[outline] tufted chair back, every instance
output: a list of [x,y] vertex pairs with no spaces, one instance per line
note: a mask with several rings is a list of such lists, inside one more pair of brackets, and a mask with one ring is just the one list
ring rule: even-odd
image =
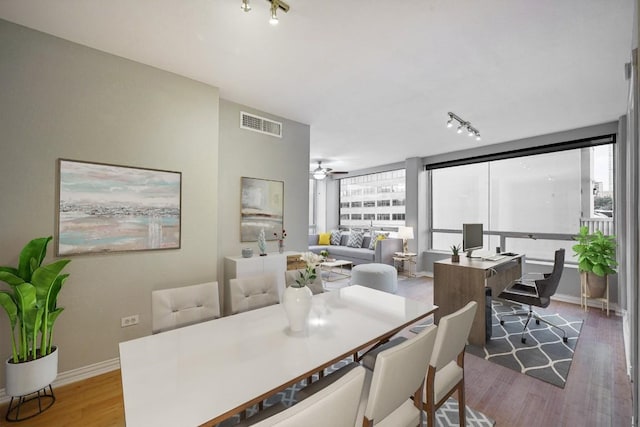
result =
[[265,273],[257,275],[231,279],[229,283],[230,293],[230,314],[234,314],[255,309],[266,306],[275,304],[279,302],[276,273]]
[[162,332],[191,324],[213,319],[220,317],[220,307],[217,281],[169,289],[152,291],[152,333]]

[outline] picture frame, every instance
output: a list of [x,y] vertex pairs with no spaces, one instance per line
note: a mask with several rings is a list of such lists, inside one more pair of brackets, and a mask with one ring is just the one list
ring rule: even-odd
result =
[[181,204],[182,176],[181,172],[170,171],[66,159],[58,159],[56,234],[56,256],[119,252],[176,249],[181,248]]
[[241,211],[240,226],[241,242],[257,242],[260,231],[264,228],[266,240],[276,240],[274,233],[281,233],[283,229],[284,197],[284,182],[259,178],[241,177]]

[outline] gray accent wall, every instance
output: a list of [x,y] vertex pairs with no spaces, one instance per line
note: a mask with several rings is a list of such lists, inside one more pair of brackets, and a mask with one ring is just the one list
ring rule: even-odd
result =
[[[59,297],[59,305],[66,309],[57,320],[53,342],[59,346],[59,371],[64,372],[118,357],[118,342],[151,334],[151,290],[215,280],[217,276],[218,192],[218,89],[201,83],[0,20],[0,111],[1,147],[0,163],[2,204],[0,219],[0,265],[16,265],[20,248],[32,238],[55,234],[57,159],[62,158],[182,172],[182,230],[181,249],[75,256],[66,270],[70,275]],[[10,355],[9,324],[3,312],[0,316],[0,347],[3,357]],[[121,329],[120,317],[139,314],[140,324]],[[4,369],[0,369],[0,388],[4,387]],[[53,241],[49,248],[48,261],[53,260]]]
[[[284,181],[284,228],[287,232],[285,243],[285,250],[302,252],[308,250],[309,186],[309,154],[310,126],[285,119],[226,100],[220,99],[220,123],[219,178],[220,182],[219,197],[218,249],[219,247],[218,271],[219,283],[223,284],[223,257],[228,256],[240,256],[242,247],[252,248],[256,257],[259,253],[257,242],[240,242],[240,212],[241,176],[280,181]],[[275,137],[239,128],[241,110],[283,123],[282,139]],[[267,252],[277,252],[277,240],[267,241]]]

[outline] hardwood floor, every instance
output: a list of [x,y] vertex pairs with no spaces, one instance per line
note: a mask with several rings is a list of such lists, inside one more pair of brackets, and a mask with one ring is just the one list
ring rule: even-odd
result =
[[[566,386],[562,389],[468,354],[465,358],[466,392],[467,405],[484,413],[495,420],[497,426],[630,426],[632,407],[630,382],[627,376],[623,342],[621,318],[613,315],[609,318],[599,310],[592,308],[586,314],[576,305],[554,302],[547,310],[585,319]],[[58,426],[125,426],[120,374],[117,370],[90,379],[55,389],[57,401],[47,412],[16,425],[23,427]],[[399,294],[412,298],[431,301],[433,297],[433,286],[430,278],[406,279],[402,277],[399,281]],[[2,416],[1,425],[5,425],[4,416],[6,410],[6,406],[0,408]]]

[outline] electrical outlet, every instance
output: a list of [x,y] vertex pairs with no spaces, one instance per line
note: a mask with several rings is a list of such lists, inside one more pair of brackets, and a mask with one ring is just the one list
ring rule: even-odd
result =
[[137,315],[133,315],[121,318],[121,327],[126,327],[135,325],[139,323],[139,315],[135,314]]

